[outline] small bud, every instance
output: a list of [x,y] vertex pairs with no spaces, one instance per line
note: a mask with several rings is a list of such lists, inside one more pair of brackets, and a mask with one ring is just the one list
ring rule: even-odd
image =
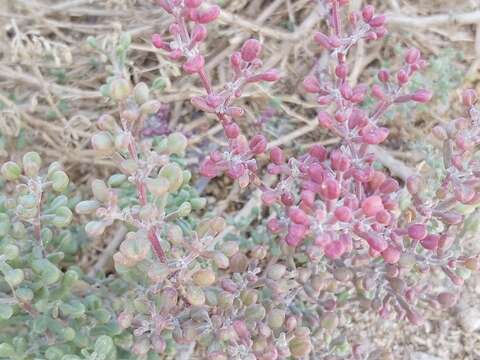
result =
[[440,238],[438,235],[434,234],[429,234],[420,241],[420,243],[425,249],[430,250],[435,250],[437,249],[439,244]]
[[191,8],[197,8],[202,4],[203,0],[184,0],[184,3],[186,7]]
[[259,55],[262,49],[262,45],[261,44],[258,40],[254,39],[253,39],[246,40],[241,49],[241,55],[242,59],[246,62],[251,62],[256,59]]
[[368,23],[372,18],[374,14],[374,7],[371,5],[366,5],[362,10],[362,16],[364,21]]
[[260,134],[256,134],[251,140],[249,144],[250,150],[257,155],[263,153],[266,149],[267,145],[267,141],[265,137]]
[[201,24],[206,24],[211,22],[218,18],[220,14],[220,7],[216,5],[212,6],[211,6],[205,10],[198,10],[195,15],[193,20]]
[[447,308],[449,308],[453,306],[457,302],[458,298],[456,295],[448,292],[441,292],[437,297],[438,302],[440,303],[442,307]]
[[400,258],[401,254],[401,252],[398,248],[393,246],[390,246],[381,253],[383,258],[386,263],[390,264],[394,264],[398,262]]
[[430,91],[423,89],[420,90],[417,90],[411,97],[412,100],[421,103],[425,103],[430,101],[433,95]]
[[204,41],[207,36],[207,30],[205,26],[200,24],[196,24],[192,31],[191,36],[191,41],[194,43],[198,43]]
[[417,62],[420,57],[420,51],[416,48],[410,48],[407,52],[405,56],[405,59],[406,63],[410,64],[410,65],[415,63],[416,62]]
[[330,43],[329,38],[328,36],[321,32],[316,32],[314,36],[314,41],[319,45],[328,50],[332,49],[332,45]]
[[365,215],[369,217],[374,216],[380,211],[385,209],[384,208],[383,203],[381,197],[377,195],[373,195],[363,200],[363,201],[361,205],[363,211]]
[[238,125],[236,123],[232,122],[233,123],[226,124],[224,127],[226,136],[230,139],[234,139],[238,137],[240,134],[240,129]]
[[410,237],[415,240],[423,240],[428,234],[426,225],[422,224],[410,224],[407,230]]
[[477,99],[477,95],[474,89],[468,89],[464,91],[462,95],[462,99],[463,105],[467,107],[471,107],[476,103]]
[[198,54],[197,55],[190,59],[186,62],[183,65],[183,69],[186,73],[191,74],[197,73],[201,71],[204,67],[205,63],[204,57],[202,55]]
[[159,49],[164,47],[164,43],[162,38],[160,34],[156,34],[156,33],[152,35],[151,40],[152,44],[154,47]]
[[383,69],[378,72],[378,79],[383,83],[387,83],[389,79],[390,76],[388,71],[384,69]]
[[368,20],[368,22],[370,26],[375,27],[380,27],[384,25],[386,21],[386,16],[384,15],[381,15],[373,17],[369,22]]

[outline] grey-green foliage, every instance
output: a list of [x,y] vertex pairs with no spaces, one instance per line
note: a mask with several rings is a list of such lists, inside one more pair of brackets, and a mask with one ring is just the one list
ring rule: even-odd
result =
[[75,262],[85,238],[83,231],[73,220],[73,207],[80,201],[59,163],[53,163],[46,170],[42,166],[42,160],[37,153],[29,152],[23,157],[21,166],[14,162],[6,162],[2,167],[3,186],[0,199],[0,359],[40,359],[57,360],[80,359],[115,359],[117,351],[114,341],[121,343],[127,341],[116,324],[111,302],[94,294],[94,281],[86,277]]

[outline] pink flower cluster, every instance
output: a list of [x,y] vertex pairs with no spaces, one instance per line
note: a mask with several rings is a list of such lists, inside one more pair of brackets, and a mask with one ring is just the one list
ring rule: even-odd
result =
[[[385,317],[395,312],[397,318],[405,318],[418,325],[422,317],[412,308],[420,300],[438,304],[443,302],[424,295],[429,287],[428,281],[419,280],[406,286],[403,279],[414,264],[425,274],[433,266],[440,267],[456,286],[463,281],[457,270],[459,266],[477,269],[477,258],[454,254],[449,250],[454,240],[456,226],[463,222],[464,216],[452,208],[457,204],[477,204],[480,200],[480,164],[476,158],[466,159],[480,141],[480,113],[473,107],[477,99],[473,91],[467,90],[462,98],[469,116],[434,129],[433,134],[444,143],[445,176],[433,199],[422,196],[422,181],[418,178],[408,179],[406,187],[412,199],[408,217],[398,204],[406,192],[399,182],[384,171],[374,169],[376,158],[369,147],[384,143],[390,131],[379,122],[383,114],[393,106],[407,102],[428,103],[433,94],[424,88],[410,92],[407,85],[415,73],[428,66],[417,48],[411,48],[406,52],[403,66],[394,74],[384,69],[378,72],[378,81],[371,85],[350,83],[347,53],[359,40],[374,41],[386,36],[385,15],[376,15],[373,6],[367,5],[360,11],[349,14],[347,27],[341,23],[340,9],[349,1],[330,0],[329,33],[316,32],[314,41],[330,54],[331,63],[322,68],[317,64],[303,82],[306,92],[315,96],[319,106],[317,118],[320,126],[341,139],[337,145],[329,149],[318,144],[311,147],[307,153],[287,159],[282,149],[275,147],[269,149],[268,174],[278,175],[278,181],[272,188],[263,183],[256,157],[267,151],[268,141],[264,135],[257,134],[249,141],[236,122],[244,113],[243,109],[232,104],[247,84],[264,81],[271,82],[279,79],[277,70],[264,70],[260,55],[262,47],[258,40],[250,39],[230,59],[233,79],[217,90],[213,88],[205,72],[205,61],[198,46],[207,34],[202,24],[213,20],[219,15],[216,6],[199,11],[200,1],[163,1],[159,3],[176,18],[169,30],[174,39],[168,46],[156,35],[153,40],[155,46],[169,51],[173,59],[184,59],[183,69],[188,74],[198,74],[206,91],[206,95],[194,97],[191,103],[197,108],[216,115],[223,126],[229,149],[211,153],[201,165],[201,174],[212,178],[224,172],[243,187],[253,184],[261,190],[264,204],[280,209],[267,222],[268,229],[290,247],[304,250],[312,262],[318,262],[323,256],[357,266],[381,259],[364,288],[371,289],[376,284],[375,310]],[[362,106],[367,95],[376,101],[370,111]],[[190,22],[195,24],[191,30],[185,25]]]

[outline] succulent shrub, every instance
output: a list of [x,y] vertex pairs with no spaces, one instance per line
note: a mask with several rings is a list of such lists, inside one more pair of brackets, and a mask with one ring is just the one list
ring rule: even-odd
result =
[[[152,45],[180,64],[184,73],[197,76],[206,93],[191,99],[193,107],[217,117],[224,130],[228,148],[208,153],[200,167],[200,175],[212,179],[225,173],[244,191],[257,190],[263,206],[227,228],[226,219],[205,212],[206,200],[190,183],[192,175],[185,162],[189,139],[179,131],[160,136],[148,129],[150,117],[162,107],[145,83],[132,84],[125,63],[130,38],[123,34],[113,48],[111,75],[101,92],[117,109],[100,117],[90,143],[98,157],[110,160],[118,169],[106,179],[91,180],[91,198],[81,201],[60,164],[52,163],[46,170],[38,153],[26,153],[20,162],[8,161],[0,168],[4,183],[0,200],[0,358],[64,360],[81,359],[164,359],[175,358],[246,359],[374,359],[373,348],[348,337],[353,312],[370,311],[382,318],[421,324],[423,307],[448,308],[456,303],[459,287],[478,266],[478,255],[465,251],[465,239],[471,239],[478,226],[479,177],[477,145],[480,141],[476,93],[467,89],[461,98],[466,110],[462,117],[435,127],[431,132],[442,149],[442,169],[436,168],[434,176],[397,179],[380,167],[373,149],[388,140],[389,129],[381,124],[385,113],[399,104],[429,103],[432,92],[408,85],[414,76],[428,65],[416,48],[407,50],[402,68],[391,70],[381,69],[372,85],[349,83],[349,51],[359,41],[374,41],[386,35],[385,18],[368,5],[358,12],[345,14],[347,0],[328,0],[328,32],[316,32],[313,41],[329,54],[327,65],[318,61],[304,80],[305,96],[312,96],[318,102],[318,126],[340,140],[329,148],[316,144],[300,154],[270,145],[266,135],[243,133],[239,124],[246,110],[234,103],[252,83],[275,82],[281,77],[277,69],[265,69],[260,58],[262,43],[250,38],[230,58],[231,80],[216,87],[206,73],[202,45],[207,35],[206,25],[218,18],[221,8],[195,0],[158,0],[159,5],[172,17],[168,36],[153,34]],[[86,241],[78,224],[84,222],[88,238],[108,237],[120,223],[127,233],[112,255],[115,272],[88,275],[75,262]],[[100,49],[95,39],[89,39],[93,48]]]

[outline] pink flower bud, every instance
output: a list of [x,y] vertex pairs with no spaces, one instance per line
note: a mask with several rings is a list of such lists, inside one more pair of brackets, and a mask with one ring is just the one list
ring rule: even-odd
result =
[[334,120],[331,115],[328,112],[322,111],[318,113],[318,119],[320,126],[327,129],[332,127],[334,122]]
[[289,215],[290,220],[297,224],[308,225],[309,225],[310,222],[307,215],[306,215],[304,211],[297,207],[291,207],[288,212],[288,217]]
[[363,101],[368,90],[368,86],[364,84],[358,84],[358,85],[354,87],[352,96],[350,100],[352,102],[356,104],[357,104]]
[[212,160],[212,159],[208,158],[204,160],[200,166],[200,174],[203,176],[210,178],[216,177],[218,175],[218,171],[216,163]]
[[205,26],[201,24],[196,24],[192,31],[191,36],[191,40],[193,43],[197,43],[203,41],[207,36],[207,30]]
[[345,79],[347,77],[348,73],[348,68],[346,64],[340,64],[336,66],[335,71],[336,76],[341,79]]
[[259,75],[259,78],[261,81],[272,82],[278,81],[280,78],[280,74],[278,70],[276,69],[270,69]]
[[237,124],[232,122],[233,123],[226,124],[224,127],[225,132],[226,136],[230,139],[234,139],[238,137],[240,133],[240,129],[238,125]]
[[400,187],[398,183],[395,179],[391,178],[387,178],[382,184],[379,189],[380,191],[381,192],[385,194],[390,194],[395,192],[399,190]]
[[243,108],[235,106],[230,106],[232,107],[227,108],[226,113],[233,118],[243,117],[241,116],[243,116],[245,112]]
[[374,17],[368,22],[370,26],[375,27],[380,27],[384,25],[386,21],[386,16],[384,15],[380,15]]
[[421,103],[425,103],[430,101],[431,99],[433,94],[430,91],[423,89],[419,90],[417,90],[411,97],[412,100]]
[[324,249],[325,256],[326,256],[331,259],[337,259],[341,257],[345,252],[346,248],[345,249],[345,245],[342,241],[336,240],[332,241],[325,246]]
[[235,70],[239,70],[240,69],[241,61],[241,53],[237,51],[232,54],[230,58],[230,63]]
[[152,35],[151,40],[153,46],[158,49],[163,48],[164,44],[162,38],[160,34],[155,33],[155,34]]
[[388,32],[386,27],[384,26],[380,26],[382,27],[378,27],[374,30],[378,38],[383,38],[387,33]]
[[343,172],[347,171],[350,167],[351,163],[351,159],[340,150],[336,149],[331,152],[330,156],[331,164],[333,169],[338,171]]
[[449,292],[441,292],[437,297],[438,302],[440,303],[442,307],[447,308],[454,306],[458,299],[458,296]]
[[430,250],[436,250],[438,247],[440,236],[439,236],[435,234],[430,234],[420,241],[420,243],[425,249]]
[[376,195],[371,195],[373,196],[368,197],[362,201],[361,207],[364,214],[368,217],[374,216],[380,211],[384,210],[384,208],[382,200],[380,196]]
[[203,56],[199,54],[194,57],[183,64],[183,69],[186,73],[190,74],[197,73],[201,70],[202,70],[205,64],[205,61]]
[[191,8],[196,8],[200,6],[202,4],[203,0],[184,0],[184,3],[186,7]]
[[326,96],[320,96],[317,98],[317,102],[321,105],[326,105],[330,104],[333,100],[332,96],[328,95]]
[[405,56],[405,62],[411,65],[412,64],[414,64],[420,57],[420,51],[416,48],[410,48],[407,52]]
[[337,219],[338,220],[342,222],[348,222],[350,221],[352,217],[352,213],[350,208],[346,206],[342,206],[335,209],[334,214]]
[[327,178],[321,185],[321,189],[323,196],[327,199],[332,200],[336,199],[340,196],[341,190],[340,184],[334,179],[332,178]]
[[250,338],[250,333],[247,327],[245,322],[242,320],[234,320],[232,324],[233,328],[240,339],[244,339],[245,340]]
[[273,147],[270,152],[270,159],[274,164],[279,165],[283,164],[285,161],[285,157],[282,150],[278,147]]
[[477,99],[477,95],[474,89],[467,89],[463,92],[462,97],[462,99],[463,105],[467,107],[471,107],[476,103]]
[[371,31],[367,33],[365,37],[367,41],[374,41],[378,39],[378,35],[373,31]]
[[167,0],[158,0],[158,3],[166,12],[171,13],[172,13],[172,7],[169,1]]
[[227,175],[231,178],[234,179],[238,179],[243,176],[246,172],[246,168],[243,163],[233,163],[235,164],[230,164],[230,166],[227,171]]
[[250,149],[253,153],[258,155],[259,154],[263,153],[266,149],[267,145],[267,140],[264,135],[258,134],[257,133],[251,140],[249,144]]
[[384,259],[385,262],[389,264],[394,264],[398,262],[400,258],[401,254],[401,252],[398,248],[393,246],[388,246],[381,254]]
[[373,127],[362,133],[362,140],[367,144],[379,144],[383,142],[388,137],[389,131],[387,128],[381,127]]
[[316,163],[314,163],[308,167],[307,172],[311,179],[315,182],[321,184],[324,180],[324,174],[325,172],[323,168],[320,164]]
[[383,69],[378,72],[378,79],[383,83],[387,83],[389,79],[390,76],[388,71],[384,69]]
[[281,194],[281,199],[282,203],[286,206],[291,206],[295,203],[295,199],[292,193],[286,191]]
[[377,234],[373,233],[371,233],[366,236],[366,240],[371,249],[375,251],[380,253],[387,249],[388,245],[387,241],[381,236]]
[[389,212],[385,210],[380,210],[382,211],[377,212],[375,216],[375,220],[379,223],[385,225],[389,224],[391,219],[391,216]]
[[311,191],[307,190],[302,190],[301,195],[301,200],[306,206],[311,207],[313,206],[315,199],[315,193]]
[[341,45],[341,40],[338,36],[334,35],[333,35],[328,38],[328,41],[331,47],[336,48],[340,47]]
[[405,84],[409,81],[409,77],[407,72],[403,69],[401,69],[397,74],[397,80],[400,85],[404,85]]
[[278,219],[274,218],[271,219],[267,221],[267,226],[268,230],[274,234],[278,233],[282,230],[282,226],[279,221]]
[[344,112],[338,111],[335,115],[335,120],[340,123],[342,123],[346,121],[346,116]]
[[261,43],[258,40],[254,39],[248,39],[243,45],[241,49],[241,56],[243,60],[247,62],[251,62],[258,57],[261,51],[262,47]]
[[285,238],[286,243],[291,246],[295,247],[301,244],[306,233],[307,229],[304,225],[298,224],[292,223],[294,224],[290,224],[287,236]]
[[423,324],[424,322],[424,320],[422,316],[417,312],[413,310],[409,309],[406,312],[406,316],[409,322],[413,325],[418,326]]
[[428,234],[426,225],[422,224],[413,224],[409,225],[407,230],[408,234],[412,239],[417,240],[423,240]]
[[212,5],[214,6],[211,6],[205,10],[197,10],[194,14],[192,21],[193,20],[198,23],[202,24],[206,24],[211,22],[218,18],[220,14],[220,7],[216,5]]
[[378,84],[374,84],[372,87],[372,96],[379,100],[385,100],[386,96],[383,87]]
[[353,94],[352,88],[346,83],[343,83],[340,87],[340,92],[343,98],[347,100],[350,100]]
[[316,32],[314,36],[314,41],[319,45],[328,50],[332,48],[332,45],[330,44],[329,37],[326,35],[320,32]]
[[319,144],[314,144],[309,150],[309,155],[319,160],[319,161],[323,161],[326,159],[327,155],[327,151],[324,146]]
[[356,26],[361,16],[361,13],[357,11],[354,11],[350,13],[348,18],[351,26],[354,27]]
[[362,16],[364,21],[368,23],[373,17],[375,9],[374,8],[372,5],[366,5],[362,10]]
[[169,59],[174,60],[178,60],[182,58],[183,57],[183,53],[182,52],[180,49],[178,49],[170,51],[168,55]]
[[363,110],[357,109],[353,109],[349,118],[348,123],[350,129],[357,128],[355,127],[362,128],[368,123],[368,118],[366,114]]
[[310,75],[306,77],[303,82],[303,85],[306,91],[310,93],[318,93],[320,90],[320,85],[318,81],[313,75]]

